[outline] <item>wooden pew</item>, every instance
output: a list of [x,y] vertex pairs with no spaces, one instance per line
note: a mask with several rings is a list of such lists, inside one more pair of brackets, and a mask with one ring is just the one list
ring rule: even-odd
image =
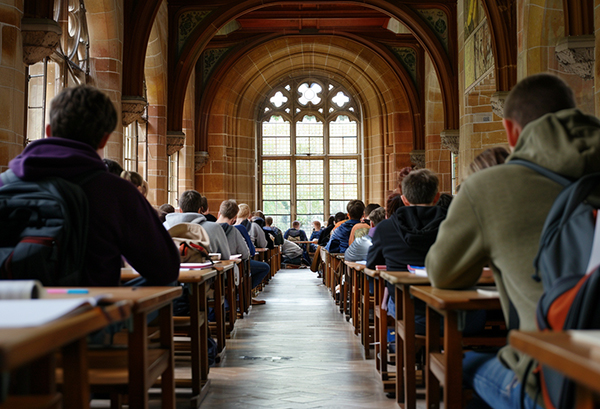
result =
[[361,294],[361,289],[360,282],[362,278],[362,272],[365,268],[364,264],[347,261],[343,261],[349,270],[350,280],[350,301],[349,312],[356,336],[360,333],[360,319],[359,315]]

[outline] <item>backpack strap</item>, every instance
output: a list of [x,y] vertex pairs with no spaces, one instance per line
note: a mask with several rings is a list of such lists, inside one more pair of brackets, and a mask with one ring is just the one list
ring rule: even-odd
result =
[[530,168],[531,169],[552,180],[561,185],[566,187],[572,183],[572,181],[550,170],[532,162],[526,160],[520,159],[510,160],[507,164],[515,164]]

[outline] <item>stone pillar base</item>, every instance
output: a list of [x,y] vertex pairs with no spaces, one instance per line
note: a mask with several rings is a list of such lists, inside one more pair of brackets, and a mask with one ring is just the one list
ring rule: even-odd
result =
[[594,79],[595,44],[595,35],[582,35],[580,36],[571,36],[560,39],[555,49],[555,55],[561,67],[568,73],[575,74],[586,80],[590,80]]
[[209,159],[209,156],[208,152],[202,151],[199,151],[195,152],[195,174],[199,174],[204,166],[208,163]]
[[180,131],[167,131],[167,155],[169,156],[177,152],[182,149],[185,143],[185,134]]

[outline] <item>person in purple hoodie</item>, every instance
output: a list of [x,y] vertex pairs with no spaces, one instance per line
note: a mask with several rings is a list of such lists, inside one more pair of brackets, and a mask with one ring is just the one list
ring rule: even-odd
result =
[[132,183],[108,172],[105,164],[97,151],[103,149],[117,124],[117,114],[111,100],[100,91],[90,86],[83,85],[66,89],[51,101],[49,123],[46,127],[46,138],[31,142],[20,155],[10,161],[9,167],[21,180],[34,181],[50,176],[58,177],[71,181],[81,174],[97,171],[98,173],[82,186],[89,203],[89,229],[83,278],[80,286],[118,286],[120,282],[120,273],[122,257],[145,279],[148,285],[166,285],[178,280],[180,257],[172,239],[160,222],[154,209]]

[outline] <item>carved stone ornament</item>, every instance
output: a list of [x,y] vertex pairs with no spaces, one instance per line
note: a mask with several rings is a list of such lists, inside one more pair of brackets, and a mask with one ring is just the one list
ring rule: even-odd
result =
[[177,152],[182,149],[185,143],[185,134],[180,131],[167,131],[167,155],[169,156]]
[[575,74],[586,80],[594,79],[595,43],[595,35],[582,35],[580,36],[571,36],[561,39],[558,43],[555,49],[555,55],[561,67],[568,73]]
[[449,150],[454,154],[458,154],[459,148],[459,144],[460,134],[459,130],[453,129],[449,129],[447,130],[443,130],[440,134],[442,147]]
[[199,151],[195,152],[195,172],[197,175],[208,162],[209,160],[209,156],[208,152],[202,151]]
[[51,55],[58,46],[62,30],[59,24],[55,21],[51,19],[33,18],[23,18],[21,22],[21,27],[23,42],[23,62],[27,65],[31,65],[41,61],[45,58]]
[[413,150],[410,154],[410,159],[413,164],[418,168],[425,168],[425,151],[423,150]]
[[498,91],[493,94],[490,101],[492,107],[493,113],[501,118],[504,118],[504,105],[507,97],[509,93],[508,91]]
[[122,125],[127,126],[136,120],[142,122],[142,118],[147,102],[143,97],[131,96],[122,96]]

